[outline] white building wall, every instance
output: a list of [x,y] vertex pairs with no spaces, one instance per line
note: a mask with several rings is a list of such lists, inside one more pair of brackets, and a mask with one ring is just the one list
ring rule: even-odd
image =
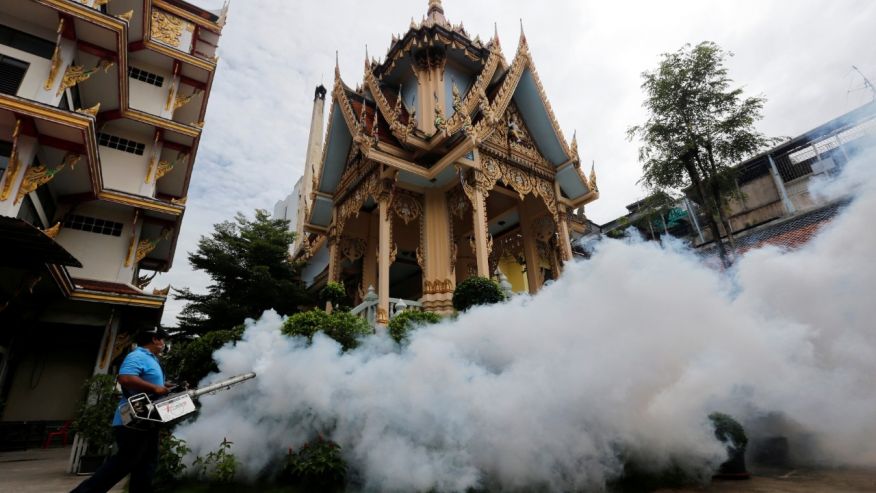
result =
[[150,159],[153,154],[153,141],[138,135],[122,132],[107,130],[106,133],[145,144],[145,149],[143,155],[139,155],[99,145],[103,183],[105,188],[136,194],[153,191],[155,186],[144,187]]
[[132,230],[136,229],[138,235],[140,226],[132,227],[133,217],[132,213],[123,209],[118,210],[104,206],[99,203],[88,203],[75,209],[74,214],[118,222],[124,224],[121,235],[117,237],[67,228],[62,228],[55,240],[83,264],[82,268],[68,268],[71,277],[122,283],[130,283],[133,278],[133,266],[125,266],[125,262],[131,243]]
[[[0,44],[0,53],[30,64],[16,96],[37,101],[56,107],[62,96],[56,93],[66,69],[73,60],[76,50],[75,41],[61,38],[61,63],[52,85],[49,89],[45,89],[45,83],[48,78],[51,67],[51,60],[44,58],[4,45]],[[38,27],[16,18],[2,19],[3,24],[23,32],[54,42],[58,39],[57,33]]]
[[147,71],[163,77],[164,79],[163,85],[160,87],[142,81],[138,79],[129,78],[129,96],[130,106],[135,109],[159,116],[168,118],[172,111],[172,105],[169,111],[167,108],[168,96],[174,85],[175,78],[170,72],[158,70],[151,66],[137,62],[132,62],[130,65],[139,69]]

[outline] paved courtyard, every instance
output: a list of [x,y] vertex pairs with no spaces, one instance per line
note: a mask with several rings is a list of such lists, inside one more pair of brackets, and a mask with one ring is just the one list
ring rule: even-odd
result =
[[[17,452],[0,452],[0,493],[57,493],[68,492],[86,477],[66,474],[66,468],[70,454],[70,447],[63,448],[35,449]],[[120,493],[124,491],[123,482],[110,491],[114,493]]]
[[[835,469],[831,470],[758,470],[750,481],[730,481],[716,482],[706,487],[659,490],[659,493],[802,493],[855,493],[876,492],[876,470],[854,470]],[[84,477],[67,474],[65,470],[70,450],[66,448],[38,449],[19,452],[0,452],[0,492],[25,493],[59,493],[68,492],[80,482]],[[122,483],[110,491],[117,493],[125,491]]]

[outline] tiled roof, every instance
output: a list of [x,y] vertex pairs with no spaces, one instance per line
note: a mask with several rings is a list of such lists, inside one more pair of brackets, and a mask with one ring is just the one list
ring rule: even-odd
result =
[[[848,204],[848,200],[836,202],[755,228],[748,232],[744,232],[735,237],[736,247],[736,253],[741,255],[750,250],[769,245],[790,249],[798,248],[808,242]],[[717,254],[714,242],[700,248],[701,254],[708,256]]]

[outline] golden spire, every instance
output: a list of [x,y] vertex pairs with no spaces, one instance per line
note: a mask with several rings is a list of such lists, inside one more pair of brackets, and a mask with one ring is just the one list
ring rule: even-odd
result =
[[573,136],[570,147],[571,157],[572,159],[579,160],[578,151],[577,135],[577,131],[576,130],[573,132]]
[[434,24],[438,24],[446,27],[450,27],[448,22],[444,15],[444,11],[441,0],[429,0],[429,5],[426,17],[430,21]]
[[591,191],[594,191],[598,192],[597,179],[597,177],[595,171],[595,161],[593,161],[589,178],[590,185]]

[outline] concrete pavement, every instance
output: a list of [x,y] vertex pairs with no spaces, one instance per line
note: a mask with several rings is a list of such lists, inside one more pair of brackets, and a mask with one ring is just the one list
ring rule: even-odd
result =
[[[11,452],[0,452],[0,493],[65,493],[70,491],[86,477],[66,473],[71,447],[62,448],[39,449]],[[124,493],[124,480],[110,491],[114,493]]]

